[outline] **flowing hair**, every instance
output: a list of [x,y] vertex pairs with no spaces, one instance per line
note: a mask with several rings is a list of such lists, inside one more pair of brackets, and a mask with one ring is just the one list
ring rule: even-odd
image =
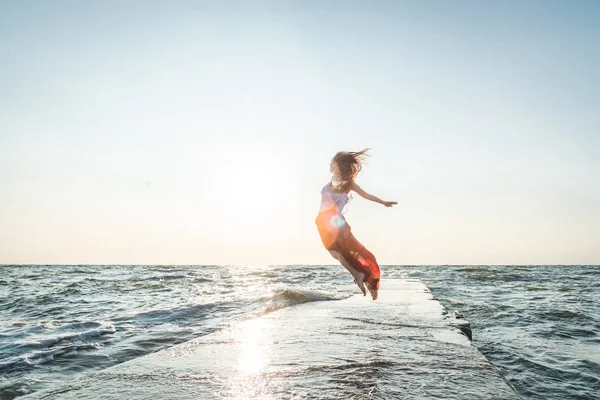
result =
[[358,152],[344,152],[344,151],[336,153],[332,160],[337,164],[340,171],[341,177],[341,184],[335,188],[344,192],[348,192],[352,184],[361,170],[363,165],[366,164],[366,159],[369,155],[367,154],[370,148],[366,148]]

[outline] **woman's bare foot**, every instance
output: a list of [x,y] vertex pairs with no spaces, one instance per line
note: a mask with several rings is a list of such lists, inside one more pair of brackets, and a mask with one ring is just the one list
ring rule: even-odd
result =
[[354,281],[358,286],[363,294],[363,296],[366,296],[366,291],[364,283],[365,274],[363,273],[359,273],[355,279]]
[[367,288],[368,289],[371,296],[372,296],[373,300],[376,300],[378,296],[378,290],[373,287],[369,282],[365,282],[364,284]]

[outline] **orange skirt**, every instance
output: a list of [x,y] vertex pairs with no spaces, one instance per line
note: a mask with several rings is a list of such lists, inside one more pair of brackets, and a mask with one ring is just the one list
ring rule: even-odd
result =
[[327,250],[339,251],[357,271],[365,273],[365,282],[368,282],[373,288],[379,289],[380,273],[380,269],[373,254],[364,247],[353,235],[350,227],[344,217],[338,213],[335,208],[319,213],[315,221],[322,241]]

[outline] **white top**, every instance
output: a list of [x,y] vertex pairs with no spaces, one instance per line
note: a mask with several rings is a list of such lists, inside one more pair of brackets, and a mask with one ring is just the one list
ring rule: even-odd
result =
[[322,198],[321,199],[320,212],[331,209],[335,205],[338,214],[344,214],[347,210],[347,204],[351,198],[351,194],[342,192],[340,193],[334,193],[329,190],[328,185],[325,185],[322,190],[321,193]]

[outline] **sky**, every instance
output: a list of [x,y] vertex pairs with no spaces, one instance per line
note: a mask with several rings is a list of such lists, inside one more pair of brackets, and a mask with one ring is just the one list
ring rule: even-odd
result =
[[600,264],[600,2],[594,1],[255,1],[0,1],[0,264],[335,264],[322,245],[314,221],[319,208],[321,187],[330,179],[329,162],[335,152],[371,148],[371,157],[356,181],[368,192],[399,204],[391,209],[354,195],[346,216],[354,234],[384,265],[453,264]]

